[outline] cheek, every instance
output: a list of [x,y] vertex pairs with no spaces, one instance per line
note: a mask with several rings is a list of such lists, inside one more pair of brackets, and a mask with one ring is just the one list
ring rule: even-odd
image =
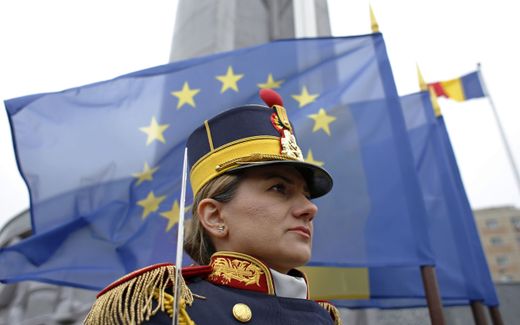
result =
[[284,219],[284,213],[280,207],[276,205],[266,203],[259,200],[245,200],[225,211],[228,217],[230,229],[239,232],[234,234],[243,239],[248,239],[242,237],[249,237],[249,239],[268,240],[272,237],[276,237],[283,228],[282,222]]
[[228,212],[232,217],[238,217],[243,219],[247,219],[260,222],[264,220],[269,218],[273,214],[272,212],[280,208],[271,202],[261,195],[246,195],[248,196],[237,197],[237,201],[232,203],[229,207]]
[[271,229],[274,231],[279,228],[282,224],[288,212],[286,211],[287,209],[283,205],[275,204],[271,202],[266,204],[261,204],[260,202],[256,202],[256,204],[252,204],[246,208],[246,217],[251,224],[264,227],[264,229]]

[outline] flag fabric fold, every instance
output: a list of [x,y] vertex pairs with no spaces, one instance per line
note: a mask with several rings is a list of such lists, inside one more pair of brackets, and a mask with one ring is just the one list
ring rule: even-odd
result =
[[[426,212],[415,170],[412,151],[382,36],[378,33],[353,37],[287,40],[166,65],[137,72],[106,81],[53,93],[35,95],[6,101],[19,169],[30,191],[33,235],[25,241],[0,249],[0,280],[4,282],[35,280],[99,290],[121,275],[150,264],[174,260],[181,180],[182,154],[187,137],[195,127],[224,110],[246,103],[260,103],[257,93],[260,88],[274,88],[281,94],[307,161],[324,166],[335,178],[335,187],[329,195],[316,200],[319,210],[315,223],[315,236],[311,266],[373,267],[434,265],[424,220]],[[192,199],[188,190],[188,206]]]
[[[443,304],[448,305],[467,305],[472,301],[479,301],[489,306],[498,306],[498,300],[485,258],[474,219],[461,179],[442,116],[436,119],[429,92],[424,91],[401,97],[401,103],[412,148],[416,169],[420,182],[422,195],[426,204],[427,214],[426,220],[432,249],[435,257],[437,279]],[[397,308],[427,306],[419,267],[373,267],[368,270],[369,275],[370,297],[364,300],[337,300],[338,305],[354,308],[376,307],[381,308]]]

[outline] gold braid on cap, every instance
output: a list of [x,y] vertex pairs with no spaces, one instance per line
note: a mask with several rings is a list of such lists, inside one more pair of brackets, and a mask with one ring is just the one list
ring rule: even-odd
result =
[[[102,325],[135,324],[140,324],[148,320],[160,310],[168,313],[171,317],[173,313],[173,296],[165,292],[166,288],[175,282],[175,267],[172,265],[166,265],[147,271],[136,276],[128,275],[117,281],[123,281],[97,298],[83,324]],[[183,278],[180,279],[181,291],[179,314],[179,324],[186,325],[192,325],[196,324],[190,318],[186,310],[186,305],[190,306],[193,302],[193,295],[190,290],[186,285]],[[153,303],[154,298],[157,302],[155,307]],[[128,280],[124,281],[128,276]]]
[[264,161],[285,160],[297,160],[297,159],[281,154],[277,155],[273,154],[253,153],[243,157],[234,158],[230,160],[224,162],[216,166],[215,169],[218,172],[227,169],[232,166],[237,165],[249,164],[254,163],[260,163]]
[[340,312],[338,310],[335,306],[330,303],[326,301],[318,301],[317,303],[329,313],[335,325],[342,325],[342,321]]

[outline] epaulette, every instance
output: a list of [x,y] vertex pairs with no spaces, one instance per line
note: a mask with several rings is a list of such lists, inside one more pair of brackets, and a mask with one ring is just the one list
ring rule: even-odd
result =
[[[175,265],[168,263],[162,263],[149,266],[130,273],[117,280],[105,288],[97,295],[97,299],[86,318],[84,324],[106,325],[119,324],[139,324],[149,319],[160,310],[172,314],[173,296],[165,292],[166,288],[173,286],[176,281]],[[193,295],[184,280],[194,277],[207,275],[212,269],[208,266],[194,266],[181,269],[183,277],[180,281],[180,304],[179,317],[180,323],[193,324],[186,311],[186,305],[190,306],[193,302]],[[157,303],[153,303],[154,299]]]
[[328,312],[333,320],[335,325],[342,325],[342,321],[340,312],[339,311],[334,305],[327,301],[321,300],[317,301],[316,302]]

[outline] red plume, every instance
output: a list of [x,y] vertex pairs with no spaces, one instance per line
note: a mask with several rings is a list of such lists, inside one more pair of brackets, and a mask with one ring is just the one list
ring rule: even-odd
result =
[[261,98],[267,105],[267,106],[271,107],[275,105],[283,106],[283,101],[280,95],[275,91],[271,89],[262,89],[258,92]]

